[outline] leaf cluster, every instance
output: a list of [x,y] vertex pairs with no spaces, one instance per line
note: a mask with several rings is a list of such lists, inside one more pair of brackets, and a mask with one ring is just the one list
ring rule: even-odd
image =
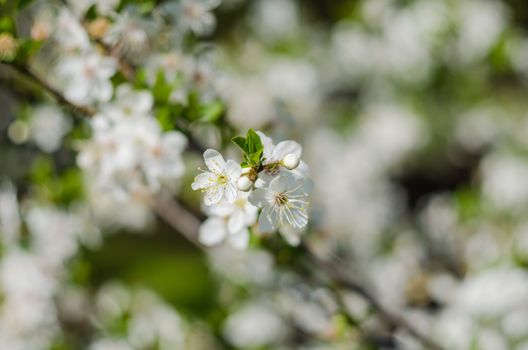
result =
[[241,164],[242,167],[246,167],[259,168],[263,161],[263,145],[259,136],[253,129],[249,129],[247,133],[246,137],[238,136],[235,137],[231,140],[244,152],[243,161]]

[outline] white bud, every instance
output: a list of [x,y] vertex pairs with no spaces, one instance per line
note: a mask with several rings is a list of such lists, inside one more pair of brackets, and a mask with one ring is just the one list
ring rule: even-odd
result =
[[298,156],[292,153],[285,155],[281,162],[281,165],[290,170],[297,168],[300,162],[300,160]]
[[240,191],[242,191],[246,192],[250,190],[252,186],[252,181],[246,176],[241,176],[237,181],[237,186]]

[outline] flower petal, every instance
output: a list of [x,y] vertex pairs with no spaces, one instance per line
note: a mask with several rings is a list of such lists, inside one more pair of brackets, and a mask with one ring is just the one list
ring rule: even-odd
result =
[[273,160],[279,161],[283,159],[287,154],[293,154],[300,158],[302,153],[302,149],[301,145],[296,142],[289,140],[291,141],[283,141],[281,142],[275,147],[271,156]]
[[261,208],[268,204],[269,204],[267,199],[268,197],[268,190],[264,188],[259,188],[257,189],[253,190],[248,199],[250,203],[257,207]]
[[205,189],[215,184],[215,176],[213,173],[207,172],[203,172],[195,177],[194,182],[190,185],[193,190]]
[[301,239],[300,238],[301,233],[302,235],[302,231],[293,227],[289,225],[282,225],[280,228],[280,232],[283,237],[290,245],[294,246],[298,246],[300,243]]
[[263,210],[260,215],[258,220],[259,228],[261,232],[266,233],[273,232],[277,230],[277,219],[276,215],[273,214],[269,206],[268,206],[263,209]]
[[224,186],[220,186],[216,185],[218,186],[213,186],[208,188],[206,193],[204,197],[204,204],[209,205],[213,205],[219,203],[223,196],[224,196],[225,188]]
[[222,173],[224,170],[226,164],[224,159],[222,155],[217,151],[212,149],[207,149],[204,153],[204,161],[206,165],[213,173],[218,174]]
[[227,227],[228,231],[230,234],[234,234],[238,232],[243,229],[245,220],[244,214],[242,210],[235,210],[232,214],[228,220]]
[[229,241],[232,246],[237,249],[242,250],[247,248],[249,241],[249,233],[247,229],[248,228],[244,228],[238,232],[234,234],[229,235],[228,238]]
[[267,136],[263,133],[260,131],[256,131],[256,132],[260,138],[263,146],[263,156],[267,159],[271,159],[272,154],[275,147],[275,146],[271,138]]
[[235,182],[237,181],[241,174],[242,169],[240,165],[234,161],[232,160],[228,160],[225,165],[225,170],[226,174],[230,181]]
[[282,193],[286,191],[291,188],[292,188],[296,179],[295,178],[291,173],[287,172],[281,172],[280,174],[273,179],[270,183],[269,187],[271,192],[274,193]]
[[235,183],[227,183],[224,187],[224,197],[227,202],[230,203],[234,202],[237,199],[238,189]]
[[227,234],[225,223],[222,219],[213,217],[208,219],[200,226],[199,233],[199,242],[205,245],[210,246],[215,245],[223,241]]

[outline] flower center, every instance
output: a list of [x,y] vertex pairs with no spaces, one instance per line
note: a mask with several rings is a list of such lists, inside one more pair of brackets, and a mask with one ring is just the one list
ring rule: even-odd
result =
[[280,193],[275,196],[275,203],[280,206],[286,205],[288,202],[288,197],[284,194],[286,193]]
[[224,175],[219,175],[217,179],[217,182],[222,185],[225,185],[228,181],[227,177]]

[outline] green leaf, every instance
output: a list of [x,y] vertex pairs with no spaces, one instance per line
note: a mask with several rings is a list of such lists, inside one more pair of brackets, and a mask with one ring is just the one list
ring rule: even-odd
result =
[[247,150],[245,151],[251,155],[252,155],[259,151],[263,150],[263,146],[259,136],[258,135],[253,129],[249,129],[246,138],[246,146]]
[[200,120],[206,122],[212,123],[219,119],[222,115],[224,111],[224,106],[221,102],[217,101],[203,107],[203,114]]
[[240,136],[235,136],[237,137],[232,138],[232,142],[234,143],[246,153],[247,151],[246,143],[246,139],[245,138]]
[[174,129],[175,120],[171,114],[170,109],[167,107],[159,107],[156,113],[156,118],[161,127],[163,131],[169,131]]
[[250,163],[255,166],[256,166],[260,165],[262,153],[263,151],[262,149],[250,155],[249,156]]
[[19,10],[31,4],[34,0],[19,0],[17,3],[17,9]]
[[0,17],[0,33],[5,33],[5,32],[13,34],[15,31],[15,24],[13,18],[12,18],[8,16],[2,16],[4,17]]
[[169,84],[167,84],[163,71],[159,70],[156,76],[156,79],[152,90],[155,100],[158,104],[166,104],[169,98],[172,89]]
[[28,40],[19,41],[19,45],[17,54],[16,58],[16,62],[20,64],[26,64],[36,52],[40,49],[44,42],[30,39],[26,39]]

